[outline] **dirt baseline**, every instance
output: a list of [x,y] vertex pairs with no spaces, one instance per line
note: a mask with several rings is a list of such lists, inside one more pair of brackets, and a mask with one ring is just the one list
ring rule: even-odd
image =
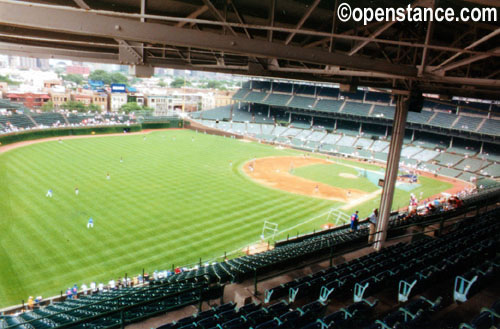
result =
[[354,189],[348,190],[313,181],[293,175],[289,172],[296,168],[317,164],[331,164],[331,161],[317,158],[301,157],[290,157],[273,157],[254,159],[244,164],[243,169],[246,174],[254,180],[266,186],[297,194],[337,201],[348,202],[352,200],[361,198],[367,194],[366,192]]
[[[243,165],[243,171],[251,178],[261,184],[270,187],[297,194],[342,202],[346,203],[341,209],[349,209],[374,198],[380,195],[382,191],[381,189],[370,193],[354,189],[348,190],[313,181],[300,177],[292,175],[290,171],[295,168],[317,164],[330,164],[335,163],[329,160],[311,157],[300,157],[284,156],[282,157],[270,157],[251,160]],[[445,177],[425,172],[417,171],[418,175],[435,179],[453,184],[452,187],[443,192],[451,194],[455,194],[468,187],[473,187],[473,184],[456,179]],[[441,193],[428,197],[429,200],[440,197]],[[383,164],[378,166],[384,168]]]

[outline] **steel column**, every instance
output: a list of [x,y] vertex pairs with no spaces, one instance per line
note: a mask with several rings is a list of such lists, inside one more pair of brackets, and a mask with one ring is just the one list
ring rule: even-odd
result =
[[392,204],[399,166],[399,162],[405,133],[405,128],[408,111],[408,96],[398,95],[391,139],[383,188],[381,200],[379,208],[379,218],[378,218],[376,231],[374,249],[380,251],[386,239],[388,223]]

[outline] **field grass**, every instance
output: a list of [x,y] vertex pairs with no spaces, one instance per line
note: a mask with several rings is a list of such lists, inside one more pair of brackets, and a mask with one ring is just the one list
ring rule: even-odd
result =
[[379,188],[367,179],[363,177],[353,178],[346,178],[339,175],[342,174],[350,174],[358,177],[358,171],[354,168],[338,164],[318,164],[316,165],[307,166],[295,169],[294,174],[295,175],[311,180],[346,189],[356,189],[367,192],[371,192],[375,191]]
[[[236,251],[259,239],[265,219],[279,224],[280,238],[317,229],[324,223],[329,209],[340,204],[321,199],[302,196],[267,188],[250,180],[241,170],[242,163],[256,157],[303,154],[292,150],[278,150],[271,146],[255,143],[243,143],[237,140],[176,130],[151,133],[145,138],[141,135],[90,138],[39,143],[0,154],[0,307],[17,304],[31,295],[51,296],[75,283],[106,282],[113,278],[137,275],[144,268],[148,271],[170,268],[174,264],[191,264],[222,256],[225,251]],[[430,178],[422,187],[426,194],[445,187]],[[94,229],[85,228],[90,216],[94,219]],[[53,199],[44,196],[49,188],[53,190]],[[80,192],[77,197],[73,191],[77,185]],[[374,208],[370,201],[366,209]],[[108,172],[111,180],[105,179]]]

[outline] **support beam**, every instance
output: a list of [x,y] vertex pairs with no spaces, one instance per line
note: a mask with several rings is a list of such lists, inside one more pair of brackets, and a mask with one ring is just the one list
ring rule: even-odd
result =
[[231,26],[227,24],[227,21],[212,3],[210,0],[202,0],[206,7],[207,6],[209,10],[215,17],[215,18],[224,23],[225,23],[224,26],[235,36],[237,36],[237,34]]
[[[451,63],[441,67],[440,68],[438,72],[445,72],[459,67],[464,66],[477,61],[491,57],[490,55],[474,55],[467,58]],[[494,53],[496,53],[500,54],[500,47],[498,47],[493,50]]]
[[[208,10],[208,6],[204,5],[200,7],[187,16],[187,18],[194,19],[198,17],[202,14]],[[182,27],[189,23],[186,21],[181,21],[176,24],[176,27]]]
[[[268,14],[269,25],[270,27],[274,27],[275,13],[276,1],[278,0],[270,0],[269,2],[270,4]],[[272,30],[268,30],[268,41],[271,42],[272,42],[273,38],[273,30],[271,29]]]
[[[426,62],[428,47],[432,33],[433,29],[433,21],[429,19],[426,35],[425,41],[425,45],[422,54],[422,59],[421,64],[418,69],[418,76],[422,76],[422,74],[424,71],[425,66]],[[434,0],[432,4],[432,10],[434,7]]]
[[375,31],[370,35],[369,40],[366,40],[359,43],[347,54],[351,56],[355,54],[365,46],[369,43],[375,40],[377,37],[379,35],[396,23],[396,21],[389,21]]
[[396,109],[394,119],[391,139],[387,163],[382,194],[379,209],[379,217],[377,223],[374,248],[375,250],[380,251],[386,239],[389,220],[395,188],[399,166],[399,162],[405,133],[405,128],[408,111],[408,97],[406,96],[399,95],[397,101]]
[[[497,29],[491,32],[480,39],[472,43],[468,46],[463,49],[465,50],[469,50],[490,39],[500,34],[500,28],[497,28]],[[462,51],[456,53],[447,59],[437,66],[434,70],[437,70],[451,61],[465,53]]]
[[[359,43],[348,53],[350,57],[351,56],[358,52],[361,49],[369,43],[376,40],[377,36],[379,35],[396,23],[398,21],[389,21],[380,27],[376,30],[370,35],[368,40],[363,41]],[[415,8],[417,6],[429,6],[428,0],[416,0],[411,6],[411,8]],[[406,14],[406,9],[405,12]]]
[[[241,16],[234,3],[232,0],[228,0],[230,1],[230,4],[235,14],[238,19],[238,20],[241,24],[245,24],[245,22],[242,16]],[[249,39],[253,39],[252,35],[249,32],[247,28],[243,28],[245,32],[245,33]]]
[[[310,6],[306,12],[296,25],[295,29],[300,30],[305,22],[309,17],[311,14],[321,1],[322,0],[314,0],[314,1]],[[286,45],[288,45],[291,41],[295,35],[297,33],[290,33],[285,42]]]
[[[174,27],[163,24],[148,22],[142,23],[137,20],[106,16],[78,10],[71,12],[57,8],[36,7],[0,2],[0,22],[5,25],[13,25],[45,30],[73,33],[82,35],[99,36],[148,43],[192,47],[265,58],[279,58],[294,61],[305,62],[325,65],[340,66],[348,68],[381,72],[397,72],[403,76],[415,77],[417,72],[416,68],[411,66],[391,64],[383,61],[359,57],[351,57],[343,54],[333,53],[317,49],[306,49],[288,45],[272,43],[266,41],[219,34]],[[47,20],[46,17],[58,17],[58,20]]]

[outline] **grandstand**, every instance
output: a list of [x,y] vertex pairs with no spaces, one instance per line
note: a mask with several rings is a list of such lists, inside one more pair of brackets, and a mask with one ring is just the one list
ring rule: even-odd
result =
[[[495,328],[500,326],[499,246],[500,108],[498,25],[492,18],[445,20],[390,20],[360,24],[356,18],[342,20],[337,1],[231,1],[195,0],[133,1],[35,0],[25,1],[0,1],[1,53],[5,55],[127,65],[137,78],[147,78],[167,68],[198,78],[196,70],[224,74],[253,77],[234,93],[233,104],[174,118],[102,113],[35,113],[21,106],[0,101],[0,138],[3,143],[66,134],[120,132],[117,136],[46,142],[21,148],[0,146],[0,211],[2,234],[0,293],[0,329],[111,328],[247,329],[410,328]],[[414,1],[409,5],[415,11],[445,6],[457,13],[465,8],[497,9],[496,1],[457,0],[444,2]],[[306,182],[307,195],[285,189],[263,178],[269,173]],[[57,292],[69,282],[101,281],[111,276],[120,278],[104,286]],[[293,158],[295,166],[258,166],[273,157]],[[140,129],[171,127],[169,121],[192,130],[157,131],[141,136]],[[361,216],[358,228],[344,224],[358,208]],[[358,1],[359,12],[379,6],[372,1]],[[266,224],[273,222],[278,240],[265,235]],[[83,225],[91,215],[97,221],[95,230]],[[373,213],[374,226],[365,217],[377,206],[381,214]],[[383,6],[399,8],[402,2],[390,0]],[[143,273],[130,278],[127,272],[130,267]],[[55,296],[31,298],[41,290]],[[335,197],[326,197],[326,188],[337,190]],[[144,267],[163,266],[148,275]],[[133,124],[134,134],[126,133]]]

